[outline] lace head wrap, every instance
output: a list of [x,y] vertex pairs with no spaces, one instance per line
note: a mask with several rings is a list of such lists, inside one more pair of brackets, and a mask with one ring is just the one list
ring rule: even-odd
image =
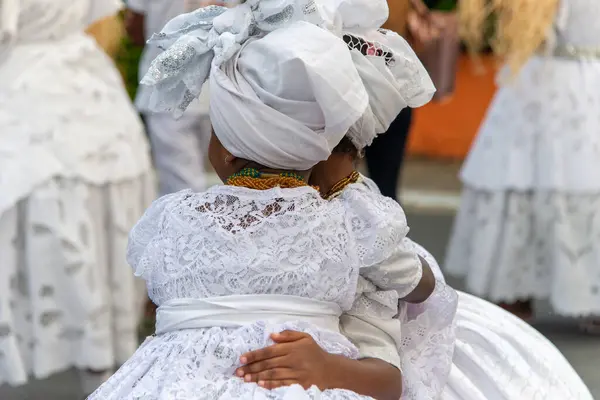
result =
[[323,15],[329,29],[344,39],[351,52],[353,60],[369,96],[369,105],[365,113],[351,128],[348,135],[357,149],[362,149],[370,145],[377,135],[386,132],[401,110],[407,107],[419,107],[429,102],[435,93],[435,88],[427,72],[406,40],[393,31],[381,29],[388,17],[389,11],[386,0],[322,0]]
[[[382,0],[248,0],[243,4],[230,9],[212,6],[179,16],[167,24],[161,33],[149,40],[165,50],[154,62],[141,83],[154,88],[143,101],[149,109],[180,115],[199,94],[205,81],[210,80],[210,114],[215,133],[231,154],[274,168],[306,170],[326,158],[348,131],[356,145],[362,147],[370,143],[377,133],[385,131],[402,108],[428,101],[434,93],[433,86],[424,69],[406,42],[396,34],[377,30],[387,17],[387,3]],[[391,59],[361,53],[341,40],[349,35],[372,38],[390,47]]]

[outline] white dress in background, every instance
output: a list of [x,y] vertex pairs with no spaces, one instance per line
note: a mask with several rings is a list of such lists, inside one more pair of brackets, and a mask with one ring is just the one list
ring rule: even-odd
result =
[[0,383],[23,384],[30,374],[40,379],[70,367],[103,371],[125,361],[137,347],[137,328],[143,299],[125,260],[127,234],[152,198],[153,189],[148,148],[142,125],[126,94],[118,70],[93,39],[83,32],[90,23],[119,11],[119,2],[106,0],[2,0],[0,12]]
[[[305,390],[298,385],[268,391],[233,375],[243,353],[271,345],[269,334],[287,329],[309,333],[324,350],[356,359],[361,355],[359,349],[340,333],[340,315],[358,311],[354,306],[359,278],[394,292],[387,307],[392,312],[386,319],[395,323],[395,332],[400,333],[400,321],[391,319],[398,311],[398,300],[411,292],[419,282],[422,270],[418,257],[399,245],[408,229],[404,217],[380,222],[375,226],[363,218],[365,214],[348,212],[336,202],[327,202],[312,188],[257,190],[227,186],[216,186],[203,193],[185,191],[166,196],[156,201],[132,231],[128,258],[137,274],[146,280],[150,297],[159,307],[157,314],[157,335],[148,339],[122,368],[92,395],[88,400],[251,399],[255,400],[348,399],[365,399],[369,398],[343,389],[320,391],[315,387]],[[390,351],[397,355],[395,345]]]
[[581,316],[600,315],[600,24],[600,3],[596,0],[563,0],[557,17],[549,56],[534,55],[520,72],[515,81],[505,85],[498,91],[461,173],[464,189],[446,260],[447,273],[466,276],[468,291],[496,302],[511,302],[521,299],[549,299],[556,312],[566,316]]

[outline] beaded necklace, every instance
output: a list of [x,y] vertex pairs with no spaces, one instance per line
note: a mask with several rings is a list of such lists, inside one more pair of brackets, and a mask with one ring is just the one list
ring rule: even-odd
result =
[[291,172],[285,172],[278,174],[273,174],[263,173],[253,168],[245,168],[229,177],[226,182],[227,185],[242,187],[258,190],[267,190],[277,187],[286,189],[307,186],[307,184],[302,176]]
[[332,186],[332,188],[322,197],[326,200],[330,200],[335,197],[339,195],[348,185],[353,184],[358,182],[360,178],[360,174],[356,171],[354,171],[349,175],[342,179]]

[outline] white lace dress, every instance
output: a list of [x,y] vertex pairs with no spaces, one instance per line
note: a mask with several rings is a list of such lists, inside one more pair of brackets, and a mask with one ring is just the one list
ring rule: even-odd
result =
[[550,300],[556,312],[568,316],[600,315],[600,89],[600,28],[597,22],[600,17],[600,3],[595,0],[562,0],[550,42],[550,56],[532,56],[513,83],[506,84],[498,91],[460,175],[465,188],[449,246],[446,264],[448,273],[466,276],[468,290],[479,296],[484,296],[495,302],[532,298]]
[[[437,399],[452,400],[526,399],[555,400],[569,399],[578,400],[593,400],[590,392],[576,372],[556,347],[531,326],[502,309],[484,300],[462,292],[456,292],[444,284],[445,279],[435,258],[420,245],[405,237],[402,246],[411,248],[428,262],[437,280],[436,290],[425,303],[413,305],[401,302],[399,318],[402,326],[400,346],[394,339],[396,328],[384,317],[391,294],[371,285],[359,286],[360,296],[352,311],[342,316],[342,330],[358,347],[362,356],[380,358],[402,367],[404,392],[401,399],[430,400]],[[377,186],[370,179],[362,178],[362,184],[350,185],[339,198],[347,207],[361,210],[361,214],[371,211],[370,221],[375,222],[385,209],[379,199]],[[393,360],[394,352],[402,361]]]
[[0,383],[21,384],[31,375],[40,378],[73,366],[98,370],[111,368],[127,359],[137,347],[136,329],[143,300],[125,261],[127,233],[152,199],[151,169],[143,127],[127,97],[118,71],[92,38],[83,32],[92,21],[116,13],[119,3],[107,0],[2,0],[0,8],[0,193]]
[[181,192],[163,197],[153,204],[131,233],[129,259],[136,272],[146,280],[150,297],[159,307],[157,315],[157,335],[148,339],[125,365],[89,398],[129,400],[188,399],[364,399],[367,397],[343,390],[329,390],[321,392],[315,387],[307,390],[294,386],[268,391],[233,376],[242,353],[270,345],[269,334],[286,329],[308,332],[325,351],[353,358],[359,357],[359,350],[339,332],[339,316],[352,309],[359,277],[396,291],[395,298],[405,296],[413,290],[421,276],[420,263],[408,262],[392,271],[368,263],[377,259],[379,250],[409,260],[409,256],[394,243],[403,239],[408,229],[402,220],[393,224],[396,228],[372,229],[358,215],[348,215],[340,204],[325,202],[313,188],[254,190],[218,185],[204,193]]

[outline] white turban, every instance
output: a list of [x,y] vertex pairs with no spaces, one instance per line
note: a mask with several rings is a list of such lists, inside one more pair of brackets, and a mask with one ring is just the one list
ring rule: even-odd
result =
[[323,16],[329,29],[347,42],[357,69],[369,96],[369,106],[363,117],[350,129],[348,136],[359,149],[369,146],[377,135],[386,132],[401,110],[407,107],[419,107],[429,102],[435,93],[435,88],[426,70],[406,40],[394,32],[380,28],[390,15],[386,0],[321,0]]
[[252,160],[269,167],[302,170],[307,169],[328,158],[332,150],[345,135],[353,124],[363,115],[368,103],[368,96],[355,68],[346,45],[330,33],[308,22],[295,22],[291,26],[274,31],[262,38],[249,40],[235,57],[221,67],[212,69],[210,80],[210,114],[215,133],[223,144],[234,156]]
[[[179,116],[201,90],[203,83],[210,78],[210,113],[215,133],[223,144],[233,155],[275,168],[304,170],[329,157],[332,150],[348,132],[356,145],[362,147],[370,143],[377,133],[384,132],[402,108],[422,102],[433,95],[433,87],[424,69],[408,45],[397,35],[380,32],[376,29],[385,21],[388,12],[386,0],[247,0],[244,4],[229,9],[213,6],[179,16],[167,24],[161,33],[149,40],[165,50],[153,63],[142,83],[153,88],[144,100],[149,109],[160,112],[169,111]],[[343,42],[349,33],[362,37],[372,36],[389,46],[394,60],[364,54]],[[421,83],[414,80],[417,75],[422,77]]]
[[237,157],[251,160],[272,168],[305,170],[328,158],[333,149],[368,107],[368,96],[345,43],[330,32],[318,26],[323,23],[319,9],[312,0],[250,0],[235,8],[210,7],[180,16],[169,23],[153,40],[167,48],[154,62],[142,83],[155,88],[147,99],[151,110],[172,111],[179,115],[199,93],[205,80],[210,77],[210,115],[215,133],[227,150]]

